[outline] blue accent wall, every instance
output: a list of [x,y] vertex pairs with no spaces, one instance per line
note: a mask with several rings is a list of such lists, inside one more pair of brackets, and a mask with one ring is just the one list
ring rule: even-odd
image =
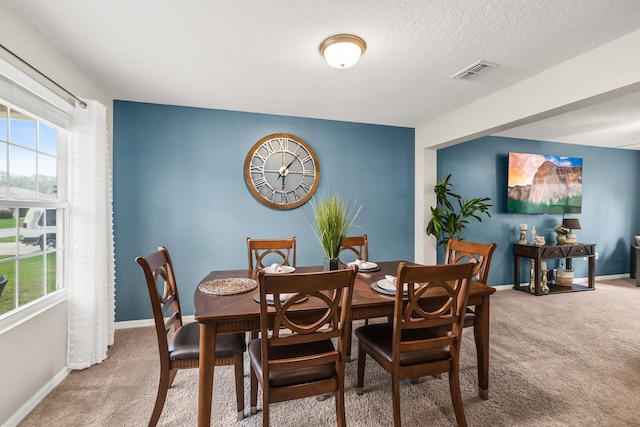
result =
[[[579,242],[596,244],[596,275],[601,276],[629,273],[629,254],[634,235],[640,231],[640,151],[602,148],[540,141],[497,137],[485,137],[440,150],[437,154],[438,178],[451,174],[455,192],[466,198],[489,196],[492,200],[491,217],[478,222],[471,221],[464,236],[466,241],[495,242],[498,246],[494,255],[488,281],[490,285],[513,284],[513,244],[519,240],[519,224],[526,223],[529,227],[527,238],[531,241],[531,230],[534,225],[538,235],[543,235],[547,242],[555,242],[555,233],[551,228],[562,221],[562,215],[544,215],[506,214],[507,172],[508,155],[509,151],[583,158],[583,183],[582,212],[578,214],[567,214],[566,217],[577,217],[582,229],[575,231]],[[587,277],[587,261],[579,258],[572,261],[576,277]],[[523,285],[529,276],[529,263],[524,261],[520,275]],[[555,261],[548,261],[548,268],[556,268]],[[442,263],[443,253],[441,248],[437,257]]]
[[267,238],[298,237],[297,265],[320,265],[324,259],[322,250],[308,222],[309,203],[295,210],[283,211],[264,206],[253,197],[245,184],[243,167],[246,155],[255,142],[271,133],[289,133],[304,139],[316,153],[321,167],[320,184],[316,194],[338,192],[363,207],[351,234],[369,234],[370,260],[414,259],[414,129],[323,120],[119,101],[114,101],[114,223],[116,270],[116,321],[152,318],[147,290],[140,268],[134,261],[136,256],[147,255],[165,244],[171,252],[181,293],[183,312],[193,314],[193,293],[200,280],[211,270],[247,268],[246,237]]

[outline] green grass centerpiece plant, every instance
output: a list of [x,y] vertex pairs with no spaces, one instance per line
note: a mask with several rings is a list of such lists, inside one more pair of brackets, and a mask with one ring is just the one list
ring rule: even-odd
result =
[[342,196],[337,194],[313,197],[310,202],[314,223],[312,227],[322,247],[326,257],[324,268],[326,270],[333,270],[341,268],[339,259],[340,248],[343,240],[349,232],[362,207],[355,209],[351,202],[346,202]]
[[446,245],[449,239],[462,240],[462,234],[471,218],[481,222],[481,213],[490,217],[489,208],[493,205],[485,203],[491,200],[487,197],[467,199],[463,199],[461,195],[457,194],[452,191],[453,184],[450,182],[451,174],[445,177],[438,180],[434,188],[437,203],[435,207],[431,207],[431,212],[432,216],[427,226],[426,231],[427,235],[433,235],[438,240],[438,246],[442,245]]

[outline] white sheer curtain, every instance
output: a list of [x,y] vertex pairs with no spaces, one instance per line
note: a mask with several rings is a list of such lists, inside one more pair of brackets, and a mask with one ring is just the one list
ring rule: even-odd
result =
[[114,295],[114,261],[111,151],[107,134],[106,107],[97,101],[87,101],[87,108],[76,107],[69,160],[69,213],[70,217],[69,248],[69,276],[67,282],[69,298],[68,340],[67,366],[71,369],[83,369],[106,359],[108,346],[113,344],[115,308]]

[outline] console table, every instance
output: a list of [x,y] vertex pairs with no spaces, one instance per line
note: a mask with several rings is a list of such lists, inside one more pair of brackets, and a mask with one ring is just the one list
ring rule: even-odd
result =
[[541,267],[541,261],[549,259],[555,259],[566,258],[566,269],[572,269],[572,258],[588,258],[588,286],[579,285],[574,283],[570,286],[549,285],[549,293],[558,293],[591,290],[595,290],[595,244],[575,243],[577,244],[551,245],[546,245],[538,246],[531,244],[514,244],[514,289],[530,292],[529,287],[520,287],[520,262],[521,258],[526,258],[535,260],[535,271],[534,275],[535,295],[542,296],[541,281],[542,272]]
[[640,288],[640,246],[631,245],[630,254],[630,278],[636,279],[636,286]]

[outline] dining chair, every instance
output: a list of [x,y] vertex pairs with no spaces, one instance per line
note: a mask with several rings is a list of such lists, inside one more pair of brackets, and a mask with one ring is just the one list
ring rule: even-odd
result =
[[[444,263],[448,264],[465,263],[469,262],[474,263],[473,280],[486,285],[487,283],[492,256],[497,246],[495,243],[487,244],[478,243],[449,239],[446,246]],[[468,307],[466,311],[465,322],[465,327],[475,326],[475,312],[472,308]]]
[[[160,375],[156,400],[150,421],[148,426],[155,426],[160,418],[168,392],[179,369],[199,368],[199,343],[200,337],[199,322],[183,324],[180,300],[173,266],[167,247],[159,247],[157,251],[146,257],[137,256],[136,261],[143,270],[151,302],[160,358]],[[221,334],[216,336],[215,365],[234,365],[238,420],[244,419],[244,376],[243,355],[246,349],[245,333]]]
[[249,269],[259,269],[264,268],[272,264],[272,261],[277,261],[278,264],[296,267],[296,238],[295,236],[290,239],[257,239],[247,238],[248,258],[248,263]]
[[[352,255],[355,255],[355,259],[369,261],[369,256],[368,237],[366,233],[360,236],[348,236],[343,239],[339,252],[339,254],[346,252]],[[348,360],[351,360],[351,336],[347,345],[347,354]],[[364,322],[365,325],[369,324],[369,319],[365,319]],[[351,323],[350,327],[353,330]]]
[[[458,426],[467,426],[465,418],[459,380],[459,357],[465,308],[470,288],[473,264],[431,265],[410,265],[400,262],[395,282],[407,285],[396,288],[393,322],[363,326],[355,330],[358,341],[357,395],[363,394],[366,355],[369,355],[392,376],[392,399],[394,426],[401,427],[400,380],[448,372],[450,393]],[[437,292],[442,295],[439,305],[426,307],[420,304],[421,297],[427,293],[432,294]],[[449,332],[441,335],[434,331],[444,325]]]
[[[250,270],[255,269],[262,269],[269,266],[275,262],[279,264],[294,267],[296,266],[296,237],[294,236],[290,239],[257,239],[247,238],[248,258],[248,266]],[[252,331],[248,333],[250,341],[258,337],[258,331]]]
[[340,255],[341,253],[346,252],[353,256],[354,254],[356,259],[369,261],[369,256],[368,239],[367,234],[360,236],[350,236],[344,237],[339,251]]
[[[267,274],[262,270],[257,272],[260,291],[260,315],[261,337],[249,342],[248,350],[251,367],[251,390],[250,405],[252,414],[256,414],[258,382],[262,389],[263,426],[269,426],[269,406],[271,403],[335,393],[337,426],[346,426],[344,390],[344,376],[346,356],[345,349],[351,313],[351,303],[357,266],[346,269],[313,273]],[[312,319],[296,317],[296,306],[299,302],[319,308]]]

